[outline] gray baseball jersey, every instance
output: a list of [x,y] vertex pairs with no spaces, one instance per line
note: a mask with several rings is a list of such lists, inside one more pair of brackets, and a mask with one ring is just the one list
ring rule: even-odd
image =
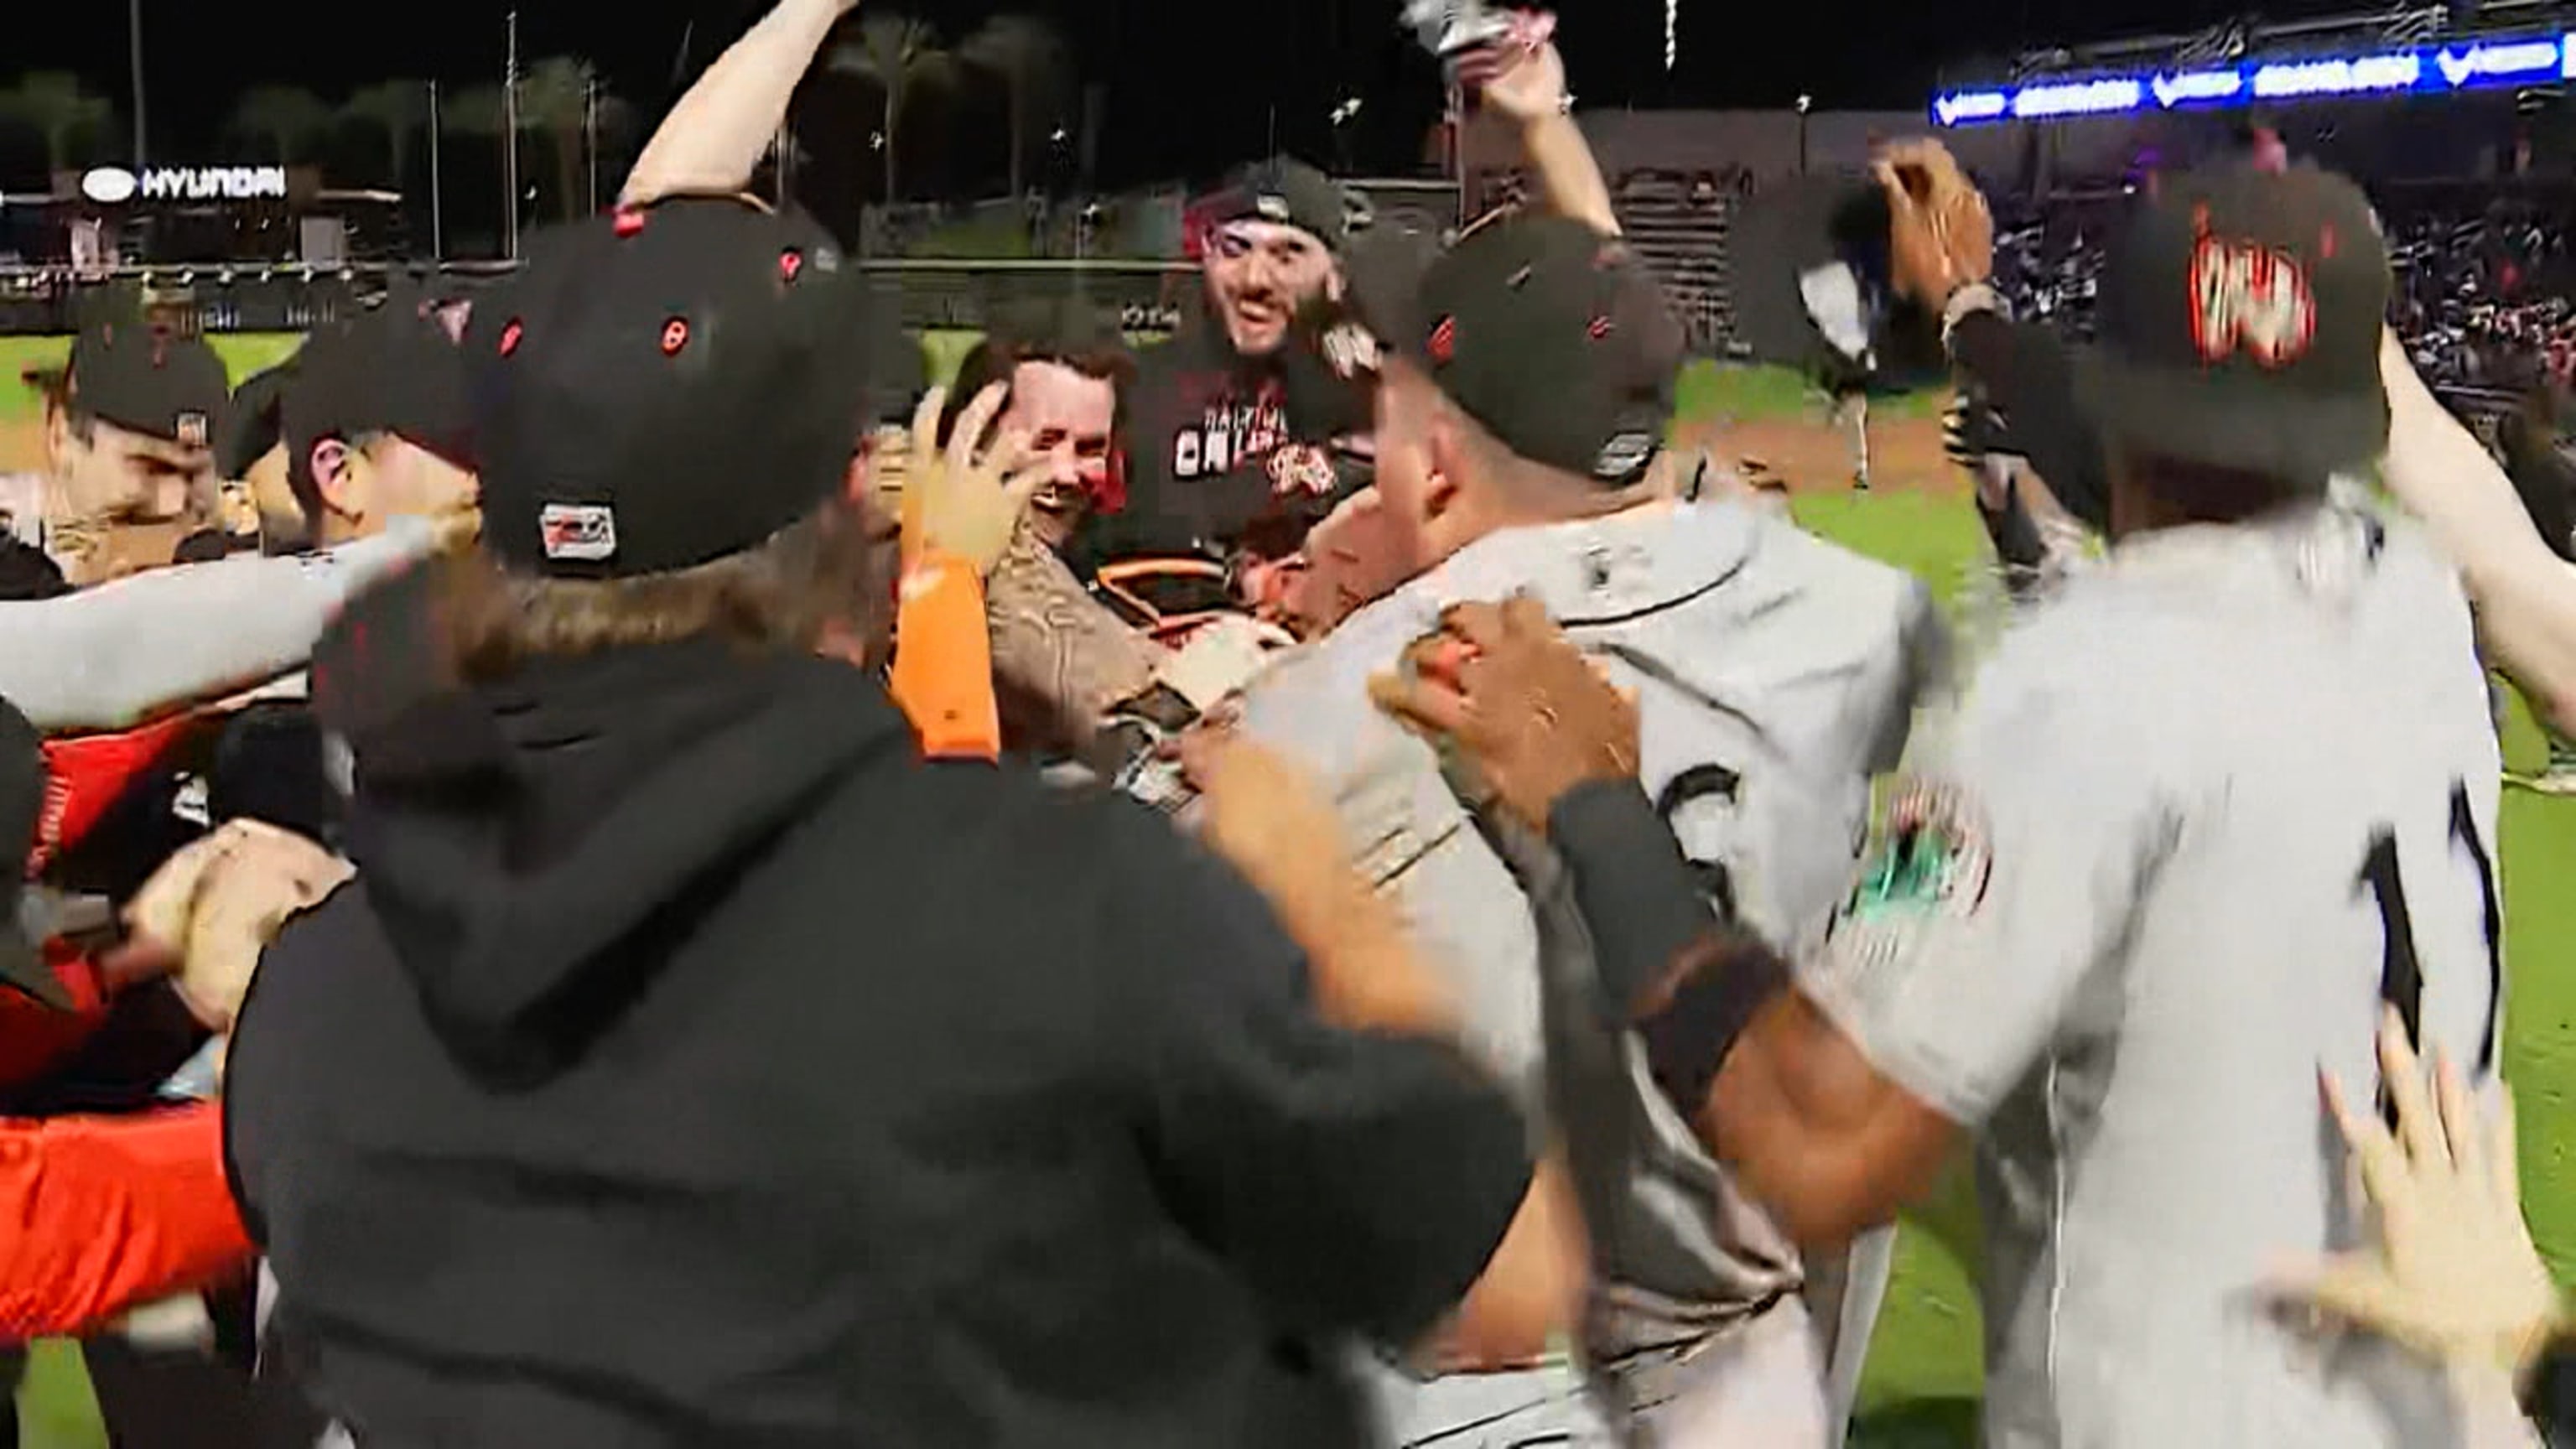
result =
[[[1894,765],[1909,731],[1918,692],[1940,667],[1942,628],[1919,582],[1734,503],[1671,506],[1493,536],[1346,621],[1326,640],[1273,666],[1246,698],[1246,728],[1310,765],[1331,787],[1364,870],[1392,898],[1463,998],[1470,1045],[1520,1093],[1535,1125],[1543,1115],[1542,1027],[1534,925],[1529,904],[1443,780],[1433,750],[1371,706],[1365,682],[1436,626],[1445,605],[1529,592],[1625,686],[1641,692],[1641,782],[1657,797],[1687,856],[1724,875],[1742,918],[1785,947],[1815,942],[1847,889],[1866,828],[1871,774]],[[1798,1261],[1787,1240],[1690,1145],[1687,1131],[1661,1104],[1674,1180],[1637,1185],[1638,1215],[1665,1240],[1646,1256],[1683,1266],[1669,1283],[1612,1285],[1624,1324],[1598,1354],[1720,1330],[1799,1286]]]
[[2454,577],[2410,527],[2331,505],[2255,526],[2186,528],[2128,543],[2007,634],[1920,775],[1892,801],[1883,845],[1803,986],[1884,1073],[1957,1122],[1981,1126],[1989,1449],[2367,1449],[2457,1442],[2434,1375],[2382,1346],[2323,1348],[2284,1325],[2256,1292],[2269,1273],[2360,1241],[2361,1214],[2314,1080],[2322,1063],[2365,1099],[2377,1081],[2373,1029],[2386,1001],[2465,1067],[2492,1075],[2501,982],[2494,870],[2499,764],[2465,601]]

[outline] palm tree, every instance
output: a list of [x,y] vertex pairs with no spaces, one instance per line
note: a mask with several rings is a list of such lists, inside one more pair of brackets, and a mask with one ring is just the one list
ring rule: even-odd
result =
[[960,52],[966,64],[995,75],[1003,82],[1008,95],[1010,139],[1009,174],[1011,195],[1020,197],[1024,188],[1026,143],[1030,135],[1030,113],[1034,104],[1052,99],[1063,81],[1068,51],[1061,33],[1044,19],[1022,14],[994,15],[964,43]]
[[347,119],[374,127],[384,134],[388,146],[392,187],[400,191],[407,177],[412,138],[426,127],[428,119],[427,82],[414,80],[391,80],[368,86],[354,93],[341,111]]
[[0,113],[44,136],[50,172],[74,169],[76,148],[85,137],[93,138],[111,122],[113,114],[109,101],[88,94],[77,76],[66,72],[34,72],[22,76],[15,86],[0,92]]
[[551,57],[536,62],[521,81],[520,114],[522,128],[545,133],[556,162],[559,193],[565,219],[575,219],[584,208],[579,198],[580,168],[586,154],[593,89],[598,80],[591,63],[575,57]]
[[278,164],[293,164],[307,157],[315,141],[330,128],[332,111],[312,92],[296,87],[265,85],[251,88],[240,97],[232,113],[230,128],[241,139],[264,141]]
[[858,43],[837,48],[828,62],[833,71],[861,76],[881,89],[884,107],[883,141],[886,202],[899,199],[899,123],[908,102],[918,90],[946,85],[955,75],[956,59],[940,46],[936,32],[928,23],[899,15],[872,12],[863,16]]

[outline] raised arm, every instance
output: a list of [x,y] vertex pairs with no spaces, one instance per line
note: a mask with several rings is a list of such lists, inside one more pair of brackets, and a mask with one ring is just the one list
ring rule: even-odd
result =
[[1519,134],[1524,155],[1551,211],[1585,223],[1606,236],[1622,234],[1608,186],[1580,128],[1571,115],[1562,56],[1548,37],[1550,20],[1521,16],[1511,37],[1461,62],[1461,79],[1480,84],[1485,106],[1510,121]]
[[792,94],[835,24],[857,5],[857,0],[782,0],[777,7],[717,59],[672,109],[639,157],[618,199],[621,207],[641,207],[674,195],[742,192],[782,126]]
[[2480,635],[2510,675],[2558,729],[2576,733],[2576,568],[2560,560],[2543,542],[2499,463],[2432,397],[2392,332],[2383,342],[2382,365],[2391,408],[2390,445],[2383,476],[2391,493],[2426,525],[2463,576],[2475,609]]

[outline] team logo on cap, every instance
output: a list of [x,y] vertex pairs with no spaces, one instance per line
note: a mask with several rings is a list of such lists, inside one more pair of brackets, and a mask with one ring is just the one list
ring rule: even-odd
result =
[[613,508],[603,505],[550,504],[542,508],[539,520],[543,553],[550,560],[586,562],[612,559],[618,548]]
[[1285,197],[1273,194],[1262,194],[1255,200],[1255,210],[1262,217],[1273,222],[1283,223],[1288,221],[1292,214],[1291,206]]
[[176,440],[184,446],[193,447],[207,446],[210,433],[209,420],[204,413],[190,412],[179,414],[175,420]]
[[2203,236],[2194,249],[2190,277],[2196,350],[2205,363],[2224,362],[2241,351],[2263,367],[2276,368],[2295,362],[2307,354],[2314,337],[2316,307],[2307,269],[2297,257],[2280,248]]
[[1620,479],[1632,474],[1656,452],[1658,445],[1653,435],[1642,433],[1623,433],[1613,437],[1598,455],[1594,470],[1596,477],[1604,479]]

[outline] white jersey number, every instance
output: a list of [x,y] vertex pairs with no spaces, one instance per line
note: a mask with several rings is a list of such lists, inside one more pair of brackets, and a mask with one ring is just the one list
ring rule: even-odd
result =
[[[1655,806],[1667,829],[1682,839],[1677,819],[1685,808],[1702,800],[1716,800],[1732,807],[1740,802],[1742,780],[1738,773],[1721,765],[1701,764],[1682,771],[1659,792]],[[1738,920],[1738,905],[1731,872],[1723,862],[1695,859],[1689,861],[1703,895],[1720,914],[1720,919],[1731,923]]]
[[[2423,977],[2398,859],[2396,836],[2389,827],[2375,831],[2358,874],[2356,889],[2370,891],[2380,915],[2384,942],[2380,989],[2381,999],[2398,1013],[2410,1043],[2420,1051]],[[2476,1071],[2482,1077],[2493,1069],[2496,1054],[2502,977],[2500,949],[2500,914],[2491,856],[2478,834],[2465,783],[2455,782],[2451,797],[2450,842],[2468,855],[2481,891],[2489,989]],[[2394,1127],[2393,1106],[2384,1081],[2379,1091],[2381,1109]]]

